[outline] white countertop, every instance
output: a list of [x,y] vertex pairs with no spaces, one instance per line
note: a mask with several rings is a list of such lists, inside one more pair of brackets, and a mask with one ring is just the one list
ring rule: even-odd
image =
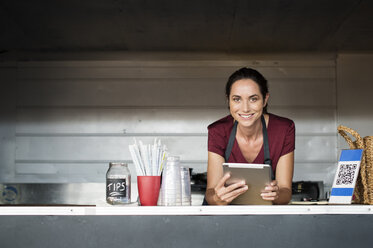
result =
[[88,206],[40,206],[4,206],[0,207],[0,215],[75,215],[97,215],[101,216],[110,215],[131,215],[136,216],[159,215],[194,215],[198,216],[203,215],[307,215],[340,214],[373,214],[373,206],[367,205],[296,205],[274,206],[188,206],[177,206],[173,207],[155,206],[137,206],[137,203],[123,206],[106,206],[102,207]]

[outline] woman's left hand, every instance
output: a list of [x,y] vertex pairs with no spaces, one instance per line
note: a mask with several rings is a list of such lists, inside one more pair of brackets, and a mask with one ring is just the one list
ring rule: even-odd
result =
[[264,190],[261,191],[261,196],[263,200],[273,201],[276,200],[279,196],[279,191],[280,189],[278,185],[276,180],[273,180],[270,184],[265,187]]

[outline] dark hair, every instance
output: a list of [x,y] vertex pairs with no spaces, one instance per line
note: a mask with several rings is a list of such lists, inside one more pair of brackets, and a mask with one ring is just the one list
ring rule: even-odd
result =
[[[226,97],[229,98],[232,86],[236,81],[243,79],[250,79],[254,81],[259,87],[261,93],[264,101],[264,99],[268,92],[268,88],[267,81],[262,74],[261,74],[256,70],[250,68],[244,67],[234,72],[229,78],[226,84],[225,93],[226,93]],[[267,114],[267,105],[263,108],[263,112]]]

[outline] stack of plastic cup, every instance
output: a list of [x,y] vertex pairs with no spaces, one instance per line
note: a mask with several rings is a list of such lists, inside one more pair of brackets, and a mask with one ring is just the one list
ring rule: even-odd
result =
[[169,156],[168,158],[162,174],[162,182],[159,199],[158,205],[167,206],[180,206],[182,203],[181,199],[182,197],[181,177],[180,158],[177,156]]
[[181,193],[182,205],[185,206],[190,206],[191,204],[191,186],[189,168],[187,167],[181,167],[181,188],[182,192]]

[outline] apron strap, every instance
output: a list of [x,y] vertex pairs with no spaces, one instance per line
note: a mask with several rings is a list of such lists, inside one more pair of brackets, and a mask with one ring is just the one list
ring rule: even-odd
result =
[[231,132],[230,135],[226,150],[225,151],[225,162],[228,162],[228,160],[231,154],[232,149],[234,144],[237,128],[238,121],[234,121],[234,124]]
[[275,176],[273,172],[272,162],[270,158],[270,154],[268,138],[267,130],[265,121],[264,116],[263,114],[261,117],[262,126],[263,138],[264,160],[264,164],[270,165],[271,169],[270,168],[271,174],[271,179],[274,180],[275,180]]
[[270,154],[268,138],[267,130],[265,120],[263,114],[261,118],[262,124],[263,139],[264,157],[264,164],[268,164],[268,165],[272,166],[272,162],[270,158]]

